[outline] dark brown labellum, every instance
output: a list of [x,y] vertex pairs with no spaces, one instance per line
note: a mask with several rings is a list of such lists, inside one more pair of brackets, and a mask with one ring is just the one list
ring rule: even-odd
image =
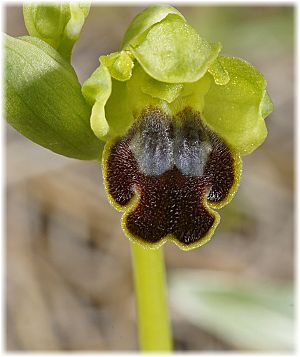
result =
[[176,118],[171,118],[158,108],[148,108],[141,115],[126,135],[107,145],[104,163],[104,174],[107,190],[112,203],[121,210],[126,210],[123,220],[123,226],[127,235],[132,239],[146,245],[148,244],[156,246],[168,239],[172,240],[185,250],[201,245],[209,239],[219,221],[219,215],[209,207],[217,208],[230,199],[236,189],[240,173],[240,161],[223,141],[201,121],[200,115],[187,108],[178,114]]

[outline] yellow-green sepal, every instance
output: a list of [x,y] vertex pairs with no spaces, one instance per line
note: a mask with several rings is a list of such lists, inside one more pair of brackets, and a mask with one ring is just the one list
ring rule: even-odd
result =
[[145,32],[149,30],[155,24],[160,22],[164,19],[169,15],[173,15],[184,20],[185,22],[185,19],[179,11],[173,7],[169,5],[153,5],[148,7],[136,16],[131,23],[124,36],[122,48],[128,50],[130,45],[134,45],[138,41],[139,43],[139,37]]
[[172,15],[168,15],[164,20],[151,27],[149,31],[142,36],[137,43],[130,45],[130,49],[134,56],[148,74],[155,79],[162,82],[175,83],[194,82],[200,79],[207,72],[208,68],[216,59],[221,49],[221,43],[210,44],[205,40],[201,38],[197,32],[187,23],[182,19],[177,16]]
[[72,3],[58,2],[60,3],[49,4],[29,3],[23,5],[23,14],[26,27],[30,35],[41,39],[46,42],[58,51],[66,60],[70,61],[72,49],[75,43],[79,38],[81,30],[90,9],[90,3]]
[[40,39],[31,37],[14,38],[4,34],[5,59],[4,64],[5,84],[4,88],[5,100],[5,115],[9,124],[22,134],[34,142],[61,155],[84,160],[100,159],[103,146],[93,133],[89,124],[90,110],[81,93],[81,87],[75,72],[69,63],[64,60],[54,49]]
[[272,104],[266,92],[266,82],[263,76],[257,69],[247,62],[238,58],[224,57],[220,56],[218,59],[224,70],[228,72],[230,79],[226,85],[219,85],[212,79],[210,88],[204,99],[205,105],[202,113],[205,120],[217,134],[224,138],[230,147],[241,155],[245,155],[249,154],[259,146],[265,139],[267,135],[267,130],[264,119],[268,115],[272,112]]

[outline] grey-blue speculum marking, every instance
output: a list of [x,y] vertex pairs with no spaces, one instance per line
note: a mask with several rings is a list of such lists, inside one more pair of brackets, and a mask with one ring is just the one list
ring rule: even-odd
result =
[[195,118],[192,112],[187,111],[185,116],[179,116],[176,121],[156,108],[150,108],[144,112],[136,126],[136,132],[130,146],[133,153],[138,163],[139,168],[144,175],[153,176],[158,176],[171,169],[176,166],[183,175],[192,176],[200,176],[203,174],[205,165],[212,148],[206,131],[200,120]]

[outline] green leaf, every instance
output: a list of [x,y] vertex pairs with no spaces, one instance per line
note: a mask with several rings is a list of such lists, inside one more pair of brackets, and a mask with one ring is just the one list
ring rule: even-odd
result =
[[242,350],[283,352],[284,351],[292,351],[294,346],[294,303],[292,285],[269,281],[267,283],[241,279],[234,274],[210,271],[188,270],[179,270],[172,275],[170,283],[170,297],[175,309],[191,323],[216,336],[237,349]]
[[184,20],[185,20],[182,14],[178,10],[171,6],[167,5],[153,5],[148,7],[134,18],[124,36],[122,48],[124,49],[128,49],[129,45],[133,45],[143,33],[151,28],[155,24],[160,22],[164,19],[169,15],[172,14]]
[[59,52],[66,60],[70,61],[72,49],[75,43],[79,38],[82,27],[89,13],[90,5],[89,3],[64,3],[60,2],[55,4],[45,4],[29,3],[23,5],[23,12],[25,24],[29,34],[41,39],[49,44]]
[[212,45],[200,37],[194,29],[184,21],[176,16],[172,15],[168,15],[168,17],[161,22],[154,25],[137,44],[132,44],[130,48],[134,56],[149,75],[157,80],[164,82],[172,83],[195,82],[203,76],[216,58],[221,48],[219,43]]
[[25,136],[34,142],[59,154],[74,158],[88,160],[100,158],[103,146],[93,133],[89,125],[90,109],[86,104],[81,93],[81,88],[74,70],[54,49],[44,42],[36,38],[30,37],[23,37],[16,39],[4,34],[5,54],[5,113],[8,123]]
[[259,71],[247,62],[238,58],[220,57],[218,59],[224,70],[228,72],[231,81],[224,85],[219,85],[213,81],[208,92],[205,97],[205,104],[203,112],[204,118],[211,127],[236,151],[242,155],[250,154],[254,150],[264,141],[267,135],[267,131],[264,120],[265,116],[271,113],[272,109],[272,105],[269,98],[265,93],[266,87],[266,81]]

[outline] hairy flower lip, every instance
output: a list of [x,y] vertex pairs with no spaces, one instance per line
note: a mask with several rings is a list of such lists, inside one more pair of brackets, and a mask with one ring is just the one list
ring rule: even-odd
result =
[[[106,144],[103,156],[103,167],[104,183],[109,201],[118,211],[125,211],[122,218],[122,227],[128,238],[148,248],[158,248],[167,241],[172,241],[185,251],[201,246],[210,239],[219,222],[219,215],[213,209],[220,208],[229,202],[235,194],[241,174],[241,164],[240,157],[230,151],[223,141],[207,128],[213,148],[202,176],[195,176],[183,175],[175,166],[158,176],[145,175],[140,171],[139,166],[130,148],[130,143],[136,132],[136,126],[133,126],[123,138],[113,139]],[[188,118],[199,118],[199,114],[188,108],[180,115]],[[162,110],[154,107],[146,109],[148,111]]]

